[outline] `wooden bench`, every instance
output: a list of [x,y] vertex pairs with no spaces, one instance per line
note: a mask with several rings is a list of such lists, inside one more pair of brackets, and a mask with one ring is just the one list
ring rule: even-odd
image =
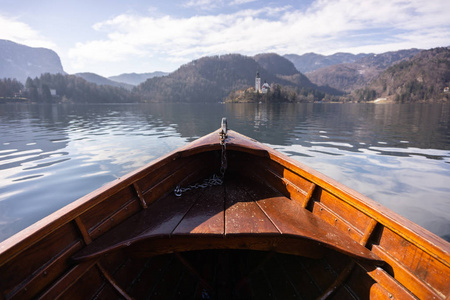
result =
[[189,192],[178,198],[172,193],[156,201],[148,207],[92,242],[76,254],[72,259],[79,260],[93,259],[109,252],[124,248],[136,255],[146,256],[174,252],[209,249],[245,249],[273,251],[315,258],[321,257],[327,247],[353,257],[374,262],[381,262],[379,258],[366,248],[304,208],[297,202],[281,195],[266,186],[256,183],[251,186],[242,184],[237,179],[227,181],[224,186],[217,186]]

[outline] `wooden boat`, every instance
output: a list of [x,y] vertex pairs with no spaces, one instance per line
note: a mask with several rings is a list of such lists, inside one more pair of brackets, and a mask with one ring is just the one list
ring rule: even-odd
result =
[[[0,244],[0,299],[91,299],[383,299],[450,299],[450,274],[449,243],[358,193],[264,145],[232,131],[227,131],[224,124],[222,128],[135,171],[66,206]],[[220,175],[202,185],[193,185],[212,175]]]

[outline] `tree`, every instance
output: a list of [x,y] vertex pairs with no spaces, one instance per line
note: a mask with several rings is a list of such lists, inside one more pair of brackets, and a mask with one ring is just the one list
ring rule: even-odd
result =
[[16,94],[19,94],[23,88],[23,87],[22,83],[21,83],[15,79],[6,78],[4,79],[0,79],[0,97],[8,98],[12,98],[16,96]]
[[42,101],[45,102],[52,102],[52,97],[49,86],[45,84],[43,84],[41,90],[42,88]]

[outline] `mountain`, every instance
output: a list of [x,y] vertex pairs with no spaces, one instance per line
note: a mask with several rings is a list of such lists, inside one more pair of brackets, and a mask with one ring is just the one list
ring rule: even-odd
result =
[[271,72],[271,73],[289,76],[294,75],[299,73],[292,62],[274,53],[265,53],[263,54],[259,54],[253,57],[257,63],[261,65],[265,69]]
[[107,85],[115,87],[126,88],[124,89],[131,90],[133,87],[133,85],[117,82],[101,76],[94,73],[90,73],[87,72],[83,73],[78,73],[74,74],[75,76],[80,77],[84,79],[89,82],[94,83],[98,85]]
[[363,57],[367,56],[369,54],[362,54],[340,53],[336,53],[328,56],[314,53],[307,53],[302,55],[290,54],[284,55],[284,57],[291,61],[295,66],[297,70],[303,73],[311,72],[321,68],[327,67],[333,65],[345,63],[350,63],[354,62]]
[[337,64],[319,69],[306,74],[307,77],[314,83],[318,85],[327,85],[336,89],[348,92],[362,88],[368,84],[386,69],[394,64],[409,58],[422,51],[417,49],[410,49],[377,54],[371,54],[365,55],[353,62]]
[[24,83],[28,77],[38,77],[44,73],[58,74],[57,73],[65,74],[59,56],[52,50],[44,48],[34,48],[19,44],[6,40],[0,40],[0,78],[14,78]]
[[167,76],[161,77],[154,77],[137,86],[136,91],[140,94],[144,96],[144,100],[159,102],[218,102],[223,100],[232,89],[240,89],[244,87],[253,86],[256,71],[262,69],[260,72],[262,78],[266,78],[270,80],[275,78],[269,76],[268,72],[261,68],[252,58],[236,54],[231,55],[204,57],[193,61],[180,67],[179,69]]
[[304,75],[297,70],[292,62],[285,58],[277,54],[273,53],[266,53],[254,56],[255,61],[262,67],[266,70],[273,74],[278,78],[284,81],[287,81],[291,83],[290,85],[302,86],[304,87],[319,88],[310,82],[311,81]]
[[249,88],[254,86],[256,72],[259,71],[262,82],[274,83],[284,86],[290,86],[296,88],[320,89],[310,82],[305,76],[298,72],[288,60],[276,54],[264,54],[258,55],[254,58],[236,54],[228,54],[228,55],[204,57],[184,65],[174,72],[164,77],[155,77],[150,79],[136,87],[135,92],[141,94],[146,101],[163,102],[220,102],[224,100],[232,90],[240,90]]
[[274,53],[266,53],[254,56],[255,61],[260,65],[266,70],[276,76],[278,83],[289,86],[296,87],[301,87],[305,88],[314,89],[321,92],[326,93],[333,95],[340,95],[344,94],[342,91],[323,85],[318,86],[310,81],[307,76],[298,71],[292,62],[284,57]]
[[109,79],[116,82],[124,83],[135,86],[140,84],[146,81],[147,79],[155,77],[159,77],[168,75],[169,73],[158,71],[154,72],[148,73],[126,73],[114,76],[108,77],[108,79]]
[[369,85],[365,88],[355,92],[358,101],[365,97],[367,101],[372,99],[366,97],[375,98],[385,97],[400,102],[435,101],[446,101],[450,100],[450,93],[443,90],[450,85],[450,47],[446,48],[438,48],[427,50],[423,50],[411,58],[403,61],[390,67],[381,74]]

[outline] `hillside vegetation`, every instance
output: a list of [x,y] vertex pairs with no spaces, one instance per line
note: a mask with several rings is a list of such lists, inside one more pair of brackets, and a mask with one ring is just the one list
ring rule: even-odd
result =
[[176,71],[167,76],[148,79],[147,81],[137,87],[134,91],[142,96],[144,101],[155,102],[222,102],[229,96],[230,91],[245,90],[254,85],[256,72],[259,71],[262,82],[276,83],[282,86],[288,86],[294,88],[305,88],[309,90],[320,90],[320,88],[310,82],[304,75],[297,71],[291,62],[281,56],[274,54],[266,54],[257,56],[253,58],[237,54],[229,54],[229,55],[206,57],[193,61],[181,67]]
[[291,61],[295,66],[297,70],[303,73],[308,73],[323,68],[334,65],[346,63],[352,63],[365,56],[370,55],[362,53],[361,54],[341,53],[337,53],[330,55],[324,55],[313,53],[307,53],[302,55],[290,54],[284,55],[284,57]]
[[74,75],[82,78],[89,82],[94,83],[98,85],[107,85],[116,87],[123,88],[130,90],[134,87],[133,86],[129,84],[117,82],[101,76],[94,73],[85,72],[83,73],[78,73],[74,74]]
[[[423,51],[416,49],[394,51],[380,54],[360,54],[338,53],[326,56],[313,53],[280,56],[274,53],[259,54],[253,57],[233,54],[200,58],[184,65],[174,72],[167,74],[161,72],[137,74],[123,74],[109,79],[93,73],[79,73],[74,76],[65,74],[58,56],[54,51],[48,49],[27,47],[10,41],[0,40],[0,102],[14,101],[106,103],[122,102],[216,102],[231,101],[256,102],[371,101],[379,97],[401,102],[414,101],[448,101],[449,97],[448,87],[450,83],[449,48],[439,48]],[[254,87],[256,71],[260,74],[262,84],[266,81],[271,87],[266,94],[255,93]],[[142,82],[136,87],[116,81]],[[304,74],[300,70],[313,70]]]
[[368,54],[358,59],[351,63],[346,63],[336,64],[323,68],[318,69],[305,75],[314,83],[318,85],[327,85],[333,88],[344,91],[348,93],[366,86],[389,67],[396,63],[406,60],[412,57],[421,51],[417,49],[412,49],[408,50],[403,50],[378,54]]
[[371,100],[384,97],[400,102],[437,101],[448,101],[450,97],[450,93],[443,90],[450,85],[450,48],[436,48],[422,51],[409,60],[403,61],[390,67],[365,88],[356,91],[352,94],[358,100]]
[[113,76],[107,78],[111,80],[119,83],[123,83],[135,86],[146,81],[147,79],[155,77],[159,77],[168,75],[169,73],[158,71],[154,72],[146,73],[126,73],[114,76]]
[[[24,91],[22,96],[34,102],[43,103],[62,102],[85,103],[115,103],[138,102],[139,97],[125,89],[104,85],[98,85],[87,81],[79,77],[72,75],[52,74],[46,73],[35,79],[28,78],[26,82]],[[51,95],[51,90],[55,91],[56,95]]]

